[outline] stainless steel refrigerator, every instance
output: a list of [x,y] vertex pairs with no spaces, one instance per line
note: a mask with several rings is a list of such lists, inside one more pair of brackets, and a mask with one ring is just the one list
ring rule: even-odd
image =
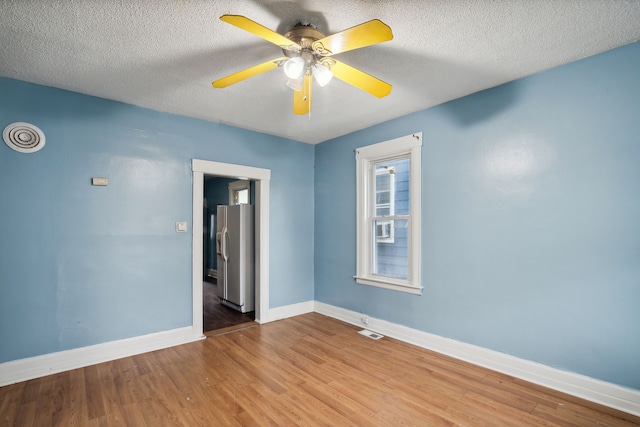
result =
[[226,206],[220,204],[217,208],[216,250],[217,254],[217,292],[221,303],[244,313],[254,311],[255,301],[254,266],[254,206],[245,204]]

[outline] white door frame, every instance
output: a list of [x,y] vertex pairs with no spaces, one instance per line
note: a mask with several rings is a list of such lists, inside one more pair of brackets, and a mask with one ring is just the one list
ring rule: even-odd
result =
[[203,336],[203,219],[204,175],[242,179],[255,180],[255,242],[256,248],[255,267],[256,295],[255,320],[259,323],[265,323],[269,316],[269,210],[270,170],[240,165],[193,159],[192,163],[193,179],[193,211],[192,232],[193,254],[192,285],[193,307],[193,334]]

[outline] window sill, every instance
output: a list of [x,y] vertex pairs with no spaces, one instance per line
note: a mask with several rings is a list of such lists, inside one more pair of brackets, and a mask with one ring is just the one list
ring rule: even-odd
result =
[[397,291],[411,294],[416,295],[422,295],[422,287],[417,287],[413,286],[407,282],[403,281],[395,280],[391,278],[386,278],[378,277],[374,278],[368,277],[362,277],[354,276],[354,278],[358,284],[365,285],[373,286],[385,289]]

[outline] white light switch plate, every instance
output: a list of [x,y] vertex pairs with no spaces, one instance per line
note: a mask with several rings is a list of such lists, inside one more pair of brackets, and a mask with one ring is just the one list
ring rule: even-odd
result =
[[176,222],[176,232],[187,232],[187,222],[185,221],[179,221],[181,222]]
[[108,186],[108,178],[100,177],[93,177],[92,180],[92,185],[95,186]]

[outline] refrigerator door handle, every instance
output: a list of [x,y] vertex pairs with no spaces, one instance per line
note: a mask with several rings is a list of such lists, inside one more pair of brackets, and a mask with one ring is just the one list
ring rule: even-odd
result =
[[223,245],[224,251],[223,255],[225,262],[228,262],[228,257],[229,237],[229,233],[227,228],[225,227],[223,231]]
[[217,232],[216,235],[216,253],[220,255],[222,255],[222,232]]

